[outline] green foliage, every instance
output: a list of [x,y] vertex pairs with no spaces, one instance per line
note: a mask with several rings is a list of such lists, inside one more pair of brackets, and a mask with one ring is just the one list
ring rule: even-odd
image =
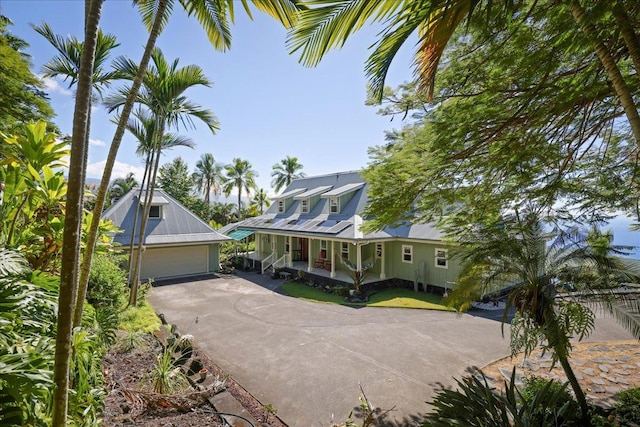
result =
[[15,252],[0,247],[0,350],[0,390],[0,420],[2,424],[17,425],[33,424],[44,425],[46,418],[46,409],[53,383],[52,376],[56,307],[56,293],[28,282],[32,275],[24,258]]
[[141,301],[137,307],[129,306],[120,314],[120,324],[119,328],[128,331],[138,331],[140,332],[151,333],[160,328],[161,322],[152,306],[146,301]]
[[181,203],[189,198],[193,190],[194,182],[189,170],[188,166],[184,160],[180,157],[175,157],[171,162],[160,167],[158,178],[158,183],[161,188],[172,197]]
[[93,260],[90,273],[87,294],[87,301],[92,305],[98,309],[104,309],[114,312],[118,311],[124,302],[124,298],[126,291],[126,272],[120,267],[121,257],[105,255],[96,255]]
[[556,383],[533,380],[526,386],[523,394],[515,387],[515,369],[510,382],[505,384],[505,393],[497,395],[484,376],[477,375],[462,381],[458,380],[456,389],[443,389],[437,392],[436,397],[430,404],[435,407],[435,412],[428,414],[424,426],[438,427],[455,426],[484,427],[534,427],[551,425],[556,426],[579,426],[579,410],[576,402],[572,400],[565,387]]
[[177,366],[174,359],[175,347],[169,345],[161,354],[157,356],[157,363],[146,380],[153,392],[163,394],[168,394],[181,391],[189,386],[188,381],[179,366]]
[[24,51],[28,44],[10,33],[7,28],[11,21],[3,18],[0,22],[0,73],[3,77],[0,81],[0,91],[3,95],[0,101],[0,132],[11,131],[12,127],[20,123],[26,123],[32,120],[48,120],[54,115],[47,96],[43,91],[44,85],[42,81],[30,71],[31,63],[30,58]]
[[271,186],[273,187],[276,193],[290,184],[292,180],[305,177],[305,174],[301,171],[304,167],[299,162],[297,157],[287,156],[278,163],[273,165],[271,174],[272,178]]
[[633,388],[619,392],[616,396],[617,402],[615,406],[615,413],[616,419],[621,425],[626,426],[640,425],[640,388]]
[[258,174],[253,169],[249,161],[238,158],[234,158],[231,164],[225,166],[225,179],[223,185],[223,191],[226,196],[230,195],[232,191],[237,190],[238,192],[238,202],[237,207],[239,213],[242,209],[242,205],[241,198],[243,190],[248,194],[252,190],[256,188],[256,184],[255,180]]
[[533,426],[561,425],[564,426],[580,426],[579,421],[577,416],[580,410],[578,404],[572,397],[565,385],[553,380],[549,380],[541,377],[527,377],[523,379],[523,384],[519,391],[519,399],[522,406],[529,408],[527,421]]

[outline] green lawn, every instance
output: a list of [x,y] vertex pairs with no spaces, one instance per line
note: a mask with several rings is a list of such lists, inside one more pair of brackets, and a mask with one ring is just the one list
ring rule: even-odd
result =
[[454,311],[453,309],[441,304],[442,297],[436,295],[397,288],[389,289],[373,294],[368,303],[349,303],[344,301],[344,297],[322,291],[297,282],[290,282],[282,285],[282,290],[288,295],[297,298],[314,302],[355,306],[364,306],[385,307],[408,308],[450,311]]

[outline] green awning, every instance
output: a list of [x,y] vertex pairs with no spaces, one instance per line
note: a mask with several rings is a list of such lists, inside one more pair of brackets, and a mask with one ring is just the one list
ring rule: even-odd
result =
[[227,234],[227,236],[235,240],[241,240],[255,233],[254,232],[254,231],[239,229]]

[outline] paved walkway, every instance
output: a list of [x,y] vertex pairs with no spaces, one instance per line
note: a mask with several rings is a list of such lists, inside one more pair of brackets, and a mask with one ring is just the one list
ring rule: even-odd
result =
[[[499,323],[492,319],[446,312],[380,308],[354,308],[305,302],[272,292],[283,282],[253,273],[236,276],[199,280],[154,288],[150,295],[151,304],[171,323],[177,324],[180,332],[194,335],[198,344],[210,357],[264,404],[271,404],[282,419],[292,427],[328,426],[333,421],[342,421],[357,404],[360,383],[373,405],[386,409],[396,406],[389,418],[396,425],[414,426],[429,409],[425,402],[433,399],[434,391],[441,385],[450,386],[471,367],[482,367],[508,354],[508,340],[502,337]],[[630,339],[629,335],[607,320],[598,320],[593,340]],[[504,333],[508,338],[508,325]]]

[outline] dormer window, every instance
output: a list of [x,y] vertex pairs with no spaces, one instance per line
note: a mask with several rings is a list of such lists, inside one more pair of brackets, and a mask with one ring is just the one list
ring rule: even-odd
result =
[[285,202],[283,199],[279,199],[278,202],[278,213],[284,213],[285,211]]
[[301,202],[301,212],[304,213],[308,213],[309,211],[309,199],[302,199]]
[[336,197],[332,197],[330,198],[329,199],[329,209],[330,213],[339,213],[340,209],[339,203],[339,199]]
[[162,206],[160,205],[151,205],[150,207],[149,214],[149,218],[152,219],[158,219],[162,218]]

